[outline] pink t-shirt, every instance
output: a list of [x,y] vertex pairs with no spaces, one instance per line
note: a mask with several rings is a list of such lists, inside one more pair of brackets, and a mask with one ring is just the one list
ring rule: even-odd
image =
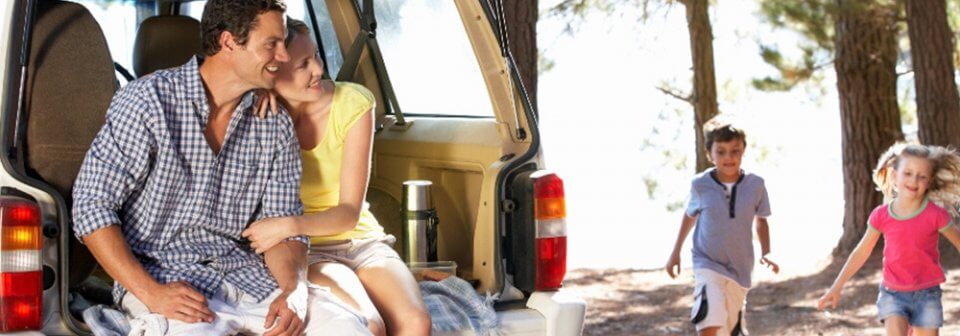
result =
[[925,199],[919,210],[905,216],[900,216],[893,213],[888,203],[874,209],[868,220],[868,226],[880,232],[885,240],[883,264],[883,285],[890,289],[898,291],[913,291],[932,287],[945,282],[945,276],[939,262],[938,239],[939,232],[947,228],[950,221],[950,215],[945,209]]

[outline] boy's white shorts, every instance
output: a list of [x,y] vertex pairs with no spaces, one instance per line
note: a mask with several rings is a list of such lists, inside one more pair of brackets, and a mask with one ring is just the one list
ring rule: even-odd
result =
[[749,289],[741,286],[735,281],[717,272],[707,269],[694,269],[695,286],[694,291],[694,300],[691,312],[691,320],[695,325],[698,331],[712,327],[720,327],[717,335],[729,335],[740,321],[741,334],[746,334],[746,323],[741,312],[745,311],[746,296]]

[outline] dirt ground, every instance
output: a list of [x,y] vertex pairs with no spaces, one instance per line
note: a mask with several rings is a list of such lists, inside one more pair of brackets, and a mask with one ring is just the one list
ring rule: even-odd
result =
[[[876,319],[876,299],[881,276],[879,250],[871,260],[844,288],[840,308],[827,313],[816,310],[816,302],[831,284],[841,267],[843,260],[835,261],[809,273],[773,281],[755,282],[748,295],[747,326],[751,335],[883,335],[883,327]],[[584,335],[694,335],[693,326],[688,322],[692,297],[692,270],[684,269],[676,280],[670,279],[663,270],[613,270],[577,269],[569,273],[564,286],[578,293],[587,300],[588,307]],[[942,285],[945,325],[940,335],[960,335],[960,259],[954,251],[941,261],[947,270],[947,282]]]

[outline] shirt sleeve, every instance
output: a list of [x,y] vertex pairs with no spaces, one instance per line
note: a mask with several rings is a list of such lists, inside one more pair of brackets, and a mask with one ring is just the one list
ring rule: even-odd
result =
[[351,128],[369,111],[375,107],[375,98],[369,90],[359,84],[347,83],[337,83],[337,89],[341,91],[339,99],[336,103],[341,105],[337,107],[338,115],[335,116],[336,123],[335,132],[336,137],[339,142],[344,142]]
[[82,242],[82,238],[101,228],[111,225],[122,225],[117,212],[130,194],[144,182],[147,176],[155,141],[147,126],[149,110],[154,102],[150,101],[153,96],[134,85],[128,85],[116,94],[107,112],[105,124],[94,139],[81,167],[73,189],[73,227],[76,237]]
[[694,217],[699,215],[702,210],[702,201],[700,196],[697,190],[695,183],[691,183],[690,194],[688,203],[685,214],[689,217]]
[[761,217],[770,217],[771,213],[769,198],[767,190],[763,181],[761,181],[759,191],[759,200],[756,207],[756,216]]
[[884,221],[879,217],[880,212],[884,207],[881,206],[873,210],[869,216],[867,222],[867,226],[868,230],[872,229],[882,234],[884,227]]
[[[278,122],[277,127],[281,128],[281,140],[275,151],[271,165],[271,169],[262,200],[262,209],[257,220],[274,217],[299,216],[303,214],[303,207],[300,197],[300,183],[302,172],[299,143],[294,132],[292,121],[286,113],[276,115]],[[286,240],[297,240],[309,247],[309,240],[305,235],[291,237]]]
[[945,210],[941,210],[939,214],[937,223],[937,231],[942,232],[948,228],[951,223],[952,219],[952,218],[949,212]]

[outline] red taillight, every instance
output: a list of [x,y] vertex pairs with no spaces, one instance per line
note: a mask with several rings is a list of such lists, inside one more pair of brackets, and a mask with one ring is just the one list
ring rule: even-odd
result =
[[535,286],[535,290],[555,290],[560,288],[566,269],[566,252],[567,246],[565,218],[566,212],[563,182],[556,174],[544,171],[531,174],[531,178],[535,179],[534,186],[534,193],[536,229],[536,257],[537,267]]
[[41,328],[42,306],[42,277],[40,251],[41,250],[40,215],[39,208],[34,204],[26,201],[14,199],[0,199],[0,332],[6,332],[22,330],[36,330]]
[[25,272],[4,273],[0,274],[0,322],[0,332],[5,332],[21,330],[35,330],[41,328],[42,303],[41,271]]
[[536,290],[554,290],[560,288],[565,275],[566,265],[566,257],[567,237],[561,235],[560,237],[544,238],[540,238],[536,239],[538,259],[536,286]]

